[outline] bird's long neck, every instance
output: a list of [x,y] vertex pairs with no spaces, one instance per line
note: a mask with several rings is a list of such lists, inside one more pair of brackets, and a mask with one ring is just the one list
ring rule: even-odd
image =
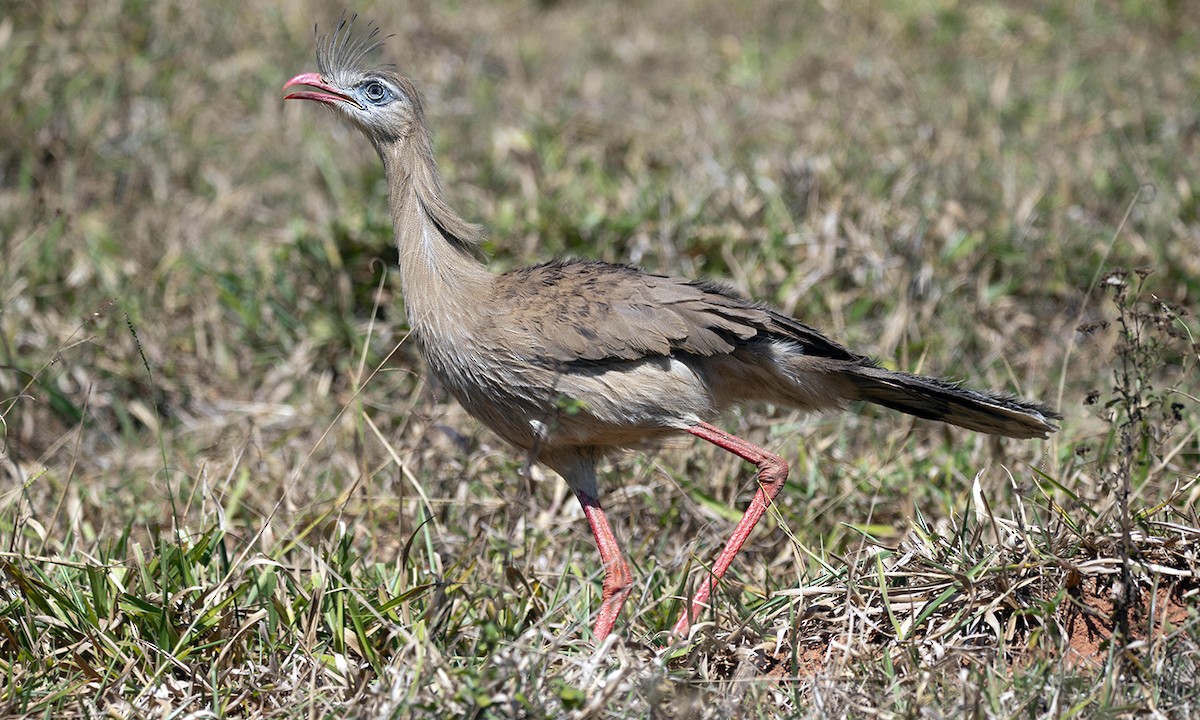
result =
[[376,147],[384,163],[388,184],[391,214],[398,247],[401,282],[410,324],[427,342],[438,337],[452,339],[469,319],[471,298],[479,298],[482,288],[494,278],[474,256],[482,238],[480,230],[460,218],[445,201],[428,133],[424,128],[418,128],[407,138]]

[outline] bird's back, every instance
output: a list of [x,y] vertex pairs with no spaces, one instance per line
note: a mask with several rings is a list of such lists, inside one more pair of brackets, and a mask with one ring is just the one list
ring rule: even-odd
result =
[[530,267],[497,276],[483,294],[467,342],[422,338],[434,372],[469,411],[518,446],[557,444],[612,446],[639,444],[692,425],[738,402],[771,401],[812,410],[837,406],[852,388],[831,370],[847,364],[869,363],[809,327],[752,302],[724,286],[646,273],[628,266],[569,259]]

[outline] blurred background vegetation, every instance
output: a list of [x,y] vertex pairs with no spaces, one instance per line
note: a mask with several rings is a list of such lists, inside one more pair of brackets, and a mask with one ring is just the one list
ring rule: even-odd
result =
[[[837,554],[861,541],[851,523],[876,537],[903,538],[917,515],[953,517],[977,471],[1002,463],[1030,476],[1026,462],[1074,490],[1081,505],[1105,505],[1112,443],[1110,395],[1124,337],[1103,323],[1117,316],[1100,281],[1112,268],[1146,267],[1139,288],[1179,309],[1200,295],[1200,15],[1189,1],[796,3],[795,0],[388,2],[349,7],[390,33],[384,52],[424,93],[451,202],[468,219],[486,223],[491,264],[499,271],[565,254],[629,263],[662,273],[721,277],[888,364],[1045,399],[1064,408],[1064,432],[1048,444],[1003,443],[910,422],[885,412],[800,419],[768,408],[727,420],[741,432],[776,447],[795,464],[777,518],[792,538],[764,527],[743,567],[745,583],[789,585],[808,567],[789,542]],[[282,103],[281,85],[294,74],[313,69],[313,24],[330,28],[345,9],[330,2],[8,2],[0,13],[0,540],[15,554],[101,555],[128,562],[130,541],[161,542],[161,531],[220,532],[229,555],[247,548],[275,557],[323,540],[420,583],[455,574],[451,596],[412,595],[416,614],[437,603],[465,609],[454,631],[487,647],[528,627],[547,609],[504,615],[503,607],[536,599],[542,585],[590,588],[596,569],[588,537],[559,480],[528,482],[516,458],[425,381],[405,332],[382,171],[368,144],[317,109]],[[634,592],[647,603],[681,590],[687,561],[707,557],[747,496],[748,470],[706,448],[631,456],[605,477],[607,487],[629,486],[611,502],[639,576],[662,566],[670,579]],[[1174,388],[1183,418],[1171,435],[1181,444],[1158,468],[1163,487],[1196,476],[1194,350],[1169,349],[1144,373],[1147,385]],[[561,636],[588,626],[586,596],[552,625]],[[670,607],[654,606],[632,631],[636,638],[664,629]],[[1147,506],[1166,498],[1186,517],[1195,495],[1142,493]],[[1014,490],[997,466],[988,482],[1002,505]],[[421,527],[424,557],[410,570],[410,541]]]

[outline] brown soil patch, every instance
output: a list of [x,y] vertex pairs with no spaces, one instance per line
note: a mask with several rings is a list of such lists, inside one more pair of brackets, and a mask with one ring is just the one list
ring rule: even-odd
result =
[[787,650],[774,654],[769,654],[764,657],[762,677],[777,679],[807,677],[820,674],[826,666],[826,654],[827,646],[805,645],[797,650],[795,667],[797,672],[793,672],[793,661],[791,652]]
[[[1057,618],[1069,638],[1070,650],[1067,660],[1075,666],[1094,667],[1102,665],[1109,656],[1109,644],[1119,624],[1119,612],[1114,591],[1115,585],[1096,579],[1080,582],[1069,590],[1069,601],[1060,606]],[[1195,607],[1197,599],[1185,597],[1185,589],[1181,584],[1161,585],[1152,592],[1138,587],[1128,609],[1128,622],[1130,634],[1135,640],[1148,641],[1159,639],[1188,620],[1190,607]]]

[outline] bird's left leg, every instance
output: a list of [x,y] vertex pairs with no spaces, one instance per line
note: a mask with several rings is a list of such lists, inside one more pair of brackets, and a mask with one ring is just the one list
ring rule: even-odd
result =
[[602,507],[598,499],[583,491],[574,490],[592,530],[605,570],[605,575],[602,587],[602,602],[594,627],[595,638],[598,642],[604,639],[612,630],[632,587],[632,576]]

